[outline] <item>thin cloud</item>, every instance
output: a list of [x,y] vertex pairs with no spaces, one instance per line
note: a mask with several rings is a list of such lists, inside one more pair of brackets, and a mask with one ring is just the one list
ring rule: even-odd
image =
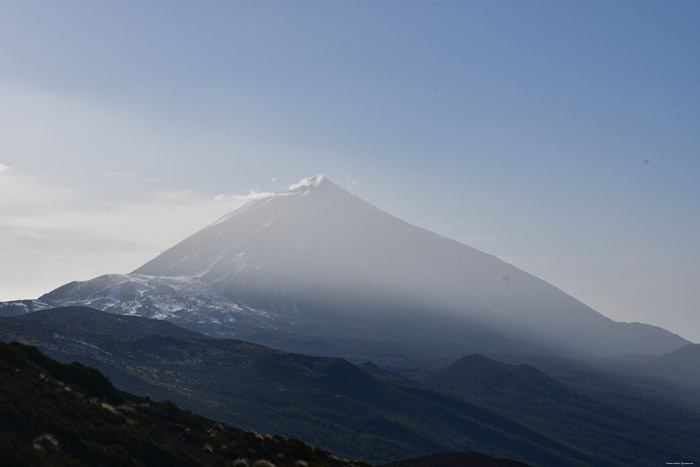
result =
[[226,201],[227,202],[233,202],[238,207],[246,203],[247,201],[259,199],[263,199],[275,196],[277,193],[259,191],[257,190],[251,190],[248,194],[244,195],[230,195],[220,194],[214,197],[214,200],[218,202]]
[[45,211],[61,209],[74,203],[81,194],[81,188],[57,185],[48,177],[40,177],[24,175],[6,165],[2,164],[0,172],[0,226],[3,218],[10,216],[26,216]]

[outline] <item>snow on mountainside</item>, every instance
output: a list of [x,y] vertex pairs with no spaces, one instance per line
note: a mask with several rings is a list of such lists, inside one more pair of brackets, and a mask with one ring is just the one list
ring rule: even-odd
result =
[[321,175],[291,186],[289,190],[251,201],[174,246],[128,275],[107,275],[89,281],[71,283],[39,298],[43,302],[60,305],[82,304],[112,312],[168,319],[186,325],[213,325],[203,330],[217,335],[216,325],[238,334],[247,329],[259,328],[281,333],[342,335],[353,334],[377,340],[409,340],[421,334],[458,341],[487,336],[483,341],[518,339],[548,346],[604,355],[668,352],[687,343],[684,339],[654,326],[614,322],[543,281],[478,250],[407,223],[346,192]]
[[[262,328],[260,327],[274,326],[275,318],[263,310],[255,310],[231,300],[217,292],[206,284],[184,277],[163,277],[149,276],[134,273],[126,275],[109,274],[87,281],[69,283],[45,295],[40,299],[58,306],[85,306],[118,314],[139,316],[156,319],[165,319],[177,322],[186,326],[195,324],[231,325]],[[221,335],[236,335],[229,332]]]

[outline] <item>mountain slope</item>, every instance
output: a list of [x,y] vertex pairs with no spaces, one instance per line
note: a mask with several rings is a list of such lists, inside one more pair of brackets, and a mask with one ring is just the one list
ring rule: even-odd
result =
[[409,224],[378,209],[341,189],[321,176],[306,180],[288,192],[264,199],[255,200],[178,244],[134,272],[147,275],[196,277],[232,298],[251,306],[283,314],[305,310],[304,316],[325,318],[330,312],[350,320],[401,320],[404,325],[414,319],[423,327],[429,320],[466,318],[471,325],[481,325],[506,333],[527,333],[589,352],[630,353],[634,352],[659,353],[682,345],[683,340],[657,328],[615,323],[548,284],[480,251]]
[[[456,395],[466,400],[478,403],[528,425],[549,433],[556,432],[559,438],[572,444],[579,445],[608,458],[613,458],[633,466],[640,462],[629,455],[629,445],[639,443],[633,440],[647,440],[635,448],[638,452],[648,450],[646,457],[650,460],[663,457],[657,450],[670,449],[675,440],[685,439],[689,443],[700,435],[700,416],[689,407],[682,410],[657,397],[616,397],[614,389],[595,395],[594,391],[575,390],[570,386],[557,381],[530,365],[498,362],[479,355],[470,355],[423,377],[422,381],[432,389]],[[601,379],[598,384],[614,386],[616,379]],[[684,428],[679,426],[678,419],[684,419]]]
[[659,328],[639,323],[616,323],[543,281],[478,250],[407,223],[359,199],[320,176],[302,181],[287,191],[255,199],[159,255],[129,275],[108,275],[84,282],[73,282],[40,297],[41,301],[55,306],[86,305],[111,312],[166,319],[211,335],[235,336],[281,346],[296,339],[307,342],[317,336],[364,340],[358,349],[370,342],[405,342],[417,346],[436,345],[453,348],[463,355],[466,350],[492,349],[546,353],[550,351],[614,355],[634,353],[662,354],[687,344],[683,338]]
[[5,465],[20,466],[46,465],[143,466],[277,465],[282,466],[314,465],[335,466],[358,466],[363,464],[343,461],[322,450],[313,448],[293,439],[286,440],[278,436],[265,436],[232,428],[180,409],[172,402],[159,403],[117,391],[97,370],[77,364],[61,364],[41,354],[34,348],[15,343],[9,344],[0,343],[0,457]]
[[[138,394],[150,393],[154,399],[170,399],[198,413],[249,429],[295,437],[345,456],[379,462],[453,450],[472,450],[495,456],[519,459],[534,465],[617,465],[614,460],[604,458],[558,440],[556,432],[545,433],[477,405],[430,391],[412,384],[396,384],[376,377],[341,359],[313,357],[286,353],[240,341],[176,334],[171,326],[153,326],[154,334],[146,335],[140,330],[150,326],[147,319],[134,317],[133,335],[124,335],[123,317],[88,309],[49,310],[0,320],[0,340],[18,340],[39,347],[48,354],[62,361],[77,360],[100,369],[121,389]],[[89,325],[80,328],[80,314]]]

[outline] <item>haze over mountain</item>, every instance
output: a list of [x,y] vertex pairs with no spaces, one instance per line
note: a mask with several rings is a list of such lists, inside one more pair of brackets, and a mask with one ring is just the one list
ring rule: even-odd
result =
[[418,344],[527,349],[532,352],[565,351],[599,355],[658,354],[669,352],[689,342],[654,325],[614,322],[551,285],[488,254],[407,223],[350,194],[320,175],[291,186],[289,190],[252,200],[127,275],[110,275],[83,282],[72,282],[40,297],[39,303],[6,303],[3,314],[13,314],[44,306],[84,305],[112,312],[165,319],[214,335],[254,339],[268,343],[275,338],[309,341],[309,336]]

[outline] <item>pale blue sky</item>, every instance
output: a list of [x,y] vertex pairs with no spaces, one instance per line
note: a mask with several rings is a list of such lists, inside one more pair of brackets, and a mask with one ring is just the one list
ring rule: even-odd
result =
[[127,272],[227,210],[226,202],[210,203],[214,196],[283,189],[300,178],[322,173],[364,199],[408,221],[489,252],[548,281],[616,320],[652,322],[699,342],[700,261],[700,2],[439,1],[239,2],[235,1],[61,2],[0,1],[0,197],[0,299],[32,297],[68,281],[110,272]]

